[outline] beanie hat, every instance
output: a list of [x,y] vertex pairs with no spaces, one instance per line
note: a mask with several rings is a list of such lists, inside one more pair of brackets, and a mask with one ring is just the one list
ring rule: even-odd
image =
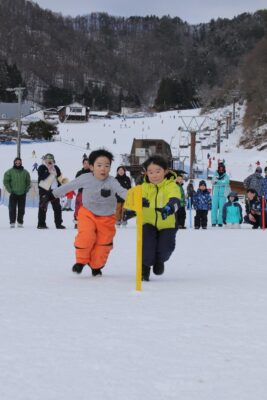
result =
[[45,160],[52,160],[55,164],[55,159],[53,154],[49,153],[48,153],[42,158]]
[[232,197],[234,198],[234,201],[238,201],[238,196],[236,192],[230,192],[228,196],[227,195],[228,200],[231,196]]
[[255,171],[255,172],[262,173],[262,168],[259,166],[258,166]]
[[206,186],[207,187],[205,180],[201,180],[199,183],[199,187],[202,186]]

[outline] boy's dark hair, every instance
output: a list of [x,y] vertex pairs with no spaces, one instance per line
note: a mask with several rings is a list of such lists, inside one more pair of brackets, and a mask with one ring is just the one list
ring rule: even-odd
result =
[[88,158],[89,160],[89,164],[93,166],[97,158],[101,157],[105,157],[109,159],[110,163],[114,160],[114,157],[112,153],[104,149],[100,149],[91,152]]
[[159,155],[155,155],[150,157],[143,163],[143,166],[146,171],[148,167],[148,166],[152,164],[155,164],[159,166],[165,170],[169,169],[168,168],[168,163],[166,159]]
[[247,190],[247,194],[248,193],[256,194],[257,196],[257,191],[254,189],[251,188]]

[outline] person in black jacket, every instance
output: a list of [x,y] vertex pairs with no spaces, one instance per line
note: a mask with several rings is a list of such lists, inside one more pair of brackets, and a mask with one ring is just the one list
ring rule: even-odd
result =
[[[130,179],[126,174],[126,170],[124,166],[119,166],[117,169],[117,173],[116,178],[122,187],[128,190],[129,189],[131,188],[131,183]],[[118,226],[128,224],[126,223],[128,222],[123,220],[123,212],[124,200],[117,195],[116,194],[117,199],[116,216],[116,225]]]
[[262,212],[261,208],[261,204],[257,194],[256,190],[252,189],[248,189],[247,192],[247,198],[245,207],[246,211],[246,214],[244,218],[244,222],[252,225],[252,229],[258,229],[261,225],[261,212]]
[[62,212],[60,203],[60,199],[55,199],[52,195],[52,190],[61,185],[59,181],[62,176],[59,167],[55,164],[55,160],[53,154],[47,153],[43,158],[43,163],[38,169],[38,177],[39,199],[38,223],[37,228],[40,229],[47,229],[46,220],[46,215],[49,202],[51,202],[52,207],[54,212],[54,218],[55,224],[57,229],[65,229],[65,226],[62,225]]

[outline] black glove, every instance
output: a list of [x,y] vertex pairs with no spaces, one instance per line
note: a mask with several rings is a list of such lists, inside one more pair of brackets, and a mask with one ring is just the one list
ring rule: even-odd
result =
[[107,189],[101,189],[101,193],[100,191],[102,197],[106,198],[110,196],[111,194],[111,190]]
[[174,210],[172,206],[168,204],[164,206],[161,210],[161,216],[163,220],[167,219],[168,216],[172,214],[173,214]]
[[55,197],[52,192],[53,191],[50,191],[46,193],[40,196],[42,197],[40,199],[42,204],[48,203],[50,200],[51,202],[57,199]]
[[150,207],[150,203],[148,199],[144,198],[142,198],[142,206],[143,208],[147,208]]
[[126,221],[132,218],[136,217],[136,212],[132,210],[126,209],[124,209],[123,214],[123,221]]

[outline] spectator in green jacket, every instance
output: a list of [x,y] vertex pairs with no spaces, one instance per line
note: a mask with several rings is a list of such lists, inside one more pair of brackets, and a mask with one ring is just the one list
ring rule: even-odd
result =
[[22,161],[20,157],[15,158],[13,167],[5,172],[4,177],[3,183],[7,191],[10,195],[9,200],[9,209],[10,227],[14,229],[16,221],[17,220],[18,227],[23,227],[23,220],[25,212],[26,195],[29,190],[31,185],[31,181],[29,172],[22,166]]

